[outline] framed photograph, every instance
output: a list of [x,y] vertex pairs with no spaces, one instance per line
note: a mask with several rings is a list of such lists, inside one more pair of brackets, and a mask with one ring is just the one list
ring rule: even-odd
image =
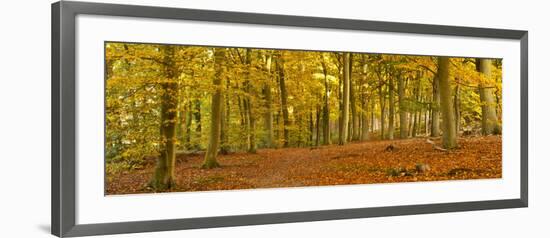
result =
[[248,13],[63,1],[52,4],[52,234],[63,237],[327,220],[528,207],[527,167],[527,124],[528,44],[527,31]]

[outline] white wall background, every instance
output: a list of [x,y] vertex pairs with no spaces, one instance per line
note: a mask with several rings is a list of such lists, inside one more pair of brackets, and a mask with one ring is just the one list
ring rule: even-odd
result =
[[[547,70],[550,36],[548,9],[544,1],[486,1],[466,0],[449,2],[416,0],[382,1],[323,0],[311,1],[281,0],[271,1],[238,0],[226,1],[143,0],[122,1],[113,0],[109,2],[125,2],[206,9],[376,20],[529,30],[530,130],[530,207],[525,209],[514,209],[362,219],[256,226],[120,235],[113,237],[291,237],[333,237],[337,236],[356,237],[374,236],[397,237],[547,237],[548,214],[550,210],[550,176],[546,174],[550,168],[550,152],[544,149],[545,135],[550,133],[550,126],[545,121],[550,114],[545,95],[550,87]],[[1,13],[0,62],[0,176],[2,183],[0,190],[0,237],[49,237],[50,215],[50,1],[38,0],[21,0],[4,2]]]

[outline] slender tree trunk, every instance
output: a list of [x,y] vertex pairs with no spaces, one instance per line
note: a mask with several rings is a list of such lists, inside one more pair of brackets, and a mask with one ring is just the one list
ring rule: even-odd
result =
[[[417,107],[416,107],[413,115],[414,119],[412,131],[412,137],[416,137],[418,132],[418,128],[420,127],[420,114],[421,110]],[[420,103],[421,103],[421,95],[420,84],[421,86],[420,76],[418,76],[417,79],[415,91],[415,100],[417,104]]]
[[165,79],[161,84],[162,89],[161,118],[161,126],[160,156],[157,162],[154,175],[149,185],[155,189],[163,190],[172,188],[175,184],[175,177],[174,172],[175,166],[176,142],[177,144],[176,131],[177,113],[179,93],[178,86],[175,80],[177,76],[175,64],[174,60],[175,52],[174,46],[164,46],[163,49],[164,53]]
[[370,123],[371,131],[370,129],[371,134],[374,133],[375,128],[376,124],[376,120],[374,116],[374,100],[371,100],[370,107]]
[[429,119],[429,111],[430,110],[426,109],[424,115],[424,119],[425,123],[424,128],[424,134],[427,135],[428,135]]
[[455,88],[454,101],[454,111],[456,124],[455,126],[456,130],[456,134],[459,135],[460,133],[461,120],[460,103],[460,88],[458,84],[457,84]]
[[316,134],[315,141],[315,146],[319,146],[320,144],[320,115],[321,113],[320,108],[321,107],[317,106],[316,111],[315,126],[316,124],[316,131],[315,136]]
[[327,69],[323,58],[321,58],[322,67],[324,76],[324,89],[325,91],[323,96],[324,100],[323,111],[323,144],[327,145],[331,144],[331,140],[330,119],[330,113],[329,96],[330,88],[329,90],[329,85],[327,77]]
[[266,147],[271,148],[273,141],[273,120],[272,95],[270,83],[271,79],[271,70],[272,54],[268,54],[266,60],[266,69],[268,77],[265,81],[263,92],[264,92],[265,105],[266,111],[264,117],[264,129],[266,130],[266,134],[265,143]]
[[399,75],[398,78],[398,101],[399,109],[400,129],[400,138],[403,139],[407,138],[408,132],[407,125],[408,127],[407,116],[407,112],[405,106],[405,92],[403,76]]
[[[494,89],[488,86],[482,81],[479,85],[479,89],[480,99],[482,107],[482,131],[483,135],[497,134],[501,134],[501,127],[498,120],[496,112],[496,106],[494,93]],[[478,67],[478,71],[481,72],[484,77],[484,81],[492,81],[492,63],[491,59],[478,59],[477,62]]]
[[432,137],[438,137],[440,134],[440,127],[439,123],[440,117],[440,92],[439,87],[440,89],[438,76],[436,75],[433,80],[433,98],[431,107],[432,111],[432,115],[431,134]]
[[223,96],[222,91],[222,75],[224,70],[225,52],[225,48],[216,48],[214,54],[214,59],[215,75],[213,79],[214,92],[211,99],[211,111],[210,134],[209,141],[206,153],[205,158],[200,168],[208,169],[212,168],[219,167],[216,157],[218,152],[220,141],[221,128],[222,114],[222,100]]
[[408,131],[407,135],[411,137],[413,136],[414,120],[415,119],[414,114],[414,109],[412,109],[408,114]]
[[279,77],[279,83],[281,98],[281,104],[283,119],[283,125],[284,143],[284,147],[288,147],[289,145],[290,139],[289,130],[290,124],[289,113],[287,105],[287,92],[285,82],[284,64],[284,60],[281,55],[277,57],[277,66]]
[[386,138],[385,133],[385,105],[386,99],[383,87],[384,83],[383,77],[380,71],[378,75],[379,85],[378,92],[379,96],[380,110],[380,119],[379,123],[380,127],[379,129],[380,133],[380,139],[383,140]]
[[[230,107],[230,100],[229,96],[224,94],[223,97],[225,102],[224,106],[222,102],[222,115],[224,115],[224,118],[222,118],[221,127],[221,132],[220,139],[221,137],[220,153],[224,154],[228,154],[230,149],[229,138],[229,134],[228,132],[230,124],[230,118],[231,114]],[[226,81],[226,91],[230,91],[230,82],[228,78]]]
[[[241,98],[238,94],[237,97],[237,102],[239,110],[239,114],[240,122],[241,127],[245,127],[246,124],[245,111]],[[238,86],[237,87],[238,89]]]
[[417,116],[417,110],[415,109],[413,113],[410,115],[413,117],[412,120],[413,121],[412,124],[411,133],[411,137],[416,137],[417,125],[418,125]]
[[387,137],[391,140],[395,139],[394,138],[394,117],[395,113],[394,102],[394,95],[393,91],[394,91],[393,79],[393,75],[389,75],[389,83],[388,87],[389,97],[389,123],[388,130],[389,136]]
[[186,148],[184,148],[185,142],[184,144],[185,128],[184,130],[185,122],[185,109],[182,96],[183,86],[182,88],[179,84],[178,87],[178,105],[177,114],[176,119],[177,117],[177,123],[176,136],[178,143],[177,149],[179,150],[181,149],[182,150]]
[[360,135],[359,124],[360,123],[359,118],[359,114],[357,111],[357,89],[358,87],[356,86],[352,76],[353,72],[353,55],[351,52],[350,55],[349,69],[350,79],[350,105],[352,120],[351,126],[352,132],[351,136],[352,140],[359,140]]
[[438,74],[440,90],[441,107],[441,111],[443,122],[443,147],[447,149],[451,149],[457,147],[457,141],[456,134],[454,113],[451,95],[452,95],[450,84],[449,75],[449,57],[438,57],[438,65],[439,67]]
[[248,116],[247,114],[248,122],[247,130],[248,152],[251,153],[256,153],[257,148],[256,139],[256,120],[254,110],[253,99],[253,95],[255,94],[254,90],[251,85],[250,79],[251,63],[251,49],[247,47],[246,52],[246,58],[245,65],[246,69],[245,78],[245,89],[247,93],[246,103]]
[[184,140],[185,140],[184,148],[187,150],[191,149],[191,134],[192,116],[192,106],[190,102],[188,101],[185,106],[187,109],[187,111],[185,117],[185,129],[186,131]]
[[[361,139],[362,141],[370,139],[369,138],[369,123],[368,118],[369,118],[367,110],[367,106],[365,106],[364,109],[362,116],[361,131]],[[368,105],[368,104],[369,103],[365,104]]]
[[339,138],[339,144],[342,145],[346,144],[346,140],[348,131],[349,111],[350,87],[350,65],[349,67],[350,61],[350,53],[344,53],[344,69],[343,88],[343,92],[342,97],[343,95],[341,114],[342,119],[340,123],[341,128]]
[[380,127],[379,129],[380,133],[380,139],[383,140],[385,139],[385,100],[386,102],[385,96],[383,90],[383,86],[381,81],[381,84],[379,88],[379,92],[380,110],[380,123],[379,121]]
[[308,139],[308,145],[311,146],[313,145],[314,139],[314,132],[315,126],[314,122],[313,109],[311,109],[308,114],[309,114],[309,121],[308,119],[309,126],[308,130],[309,134]]
[[195,131],[195,137],[199,138],[198,139],[198,141],[194,146],[196,150],[200,150],[201,148],[202,127],[201,124],[201,103],[200,99],[196,99],[194,103],[194,110],[193,115],[194,113],[195,126],[196,124]]
[[426,135],[431,135],[431,131],[432,115],[432,107],[431,109],[432,105],[431,104],[432,102],[430,101],[429,107],[427,111],[427,115],[429,123],[429,124],[426,125]]
[[[249,105],[247,96],[245,96],[242,100],[243,107],[244,125],[244,131],[245,143],[244,147],[246,151],[250,150],[250,143],[251,145],[250,138],[250,125],[251,127],[250,120]],[[246,94],[247,93],[248,95],[247,90],[246,82],[243,87]]]

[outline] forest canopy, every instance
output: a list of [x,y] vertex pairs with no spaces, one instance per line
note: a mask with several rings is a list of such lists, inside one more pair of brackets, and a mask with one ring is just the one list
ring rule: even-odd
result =
[[199,154],[202,158],[198,169],[210,169],[225,165],[218,160],[220,156],[236,153],[255,154],[259,149],[318,148],[325,146],[344,146],[351,143],[399,140],[413,138],[440,138],[427,141],[440,151],[460,150],[460,136],[481,135],[499,135],[501,131],[502,99],[502,59],[491,59],[363,53],[218,47],[105,42],[105,80],[106,118],[105,155],[107,174],[143,169],[151,158],[156,162],[146,186],[156,192],[177,187],[176,160],[179,155]]

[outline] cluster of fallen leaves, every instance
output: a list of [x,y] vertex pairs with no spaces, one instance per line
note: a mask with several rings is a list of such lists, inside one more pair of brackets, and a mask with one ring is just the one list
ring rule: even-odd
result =
[[[208,170],[198,168],[203,160],[203,155],[183,155],[178,157],[175,170],[177,187],[170,191],[200,191],[308,186],[384,183],[399,182],[453,180],[499,178],[502,176],[502,153],[500,136],[487,136],[485,137],[464,137],[459,139],[460,148],[447,151],[436,150],[423,138],[387,141],[372,141],[353,143],[343,146],[333,145],[311,148],[260,149],[256,154],[240,153],[219,156],[218,160],[222,167]],[[154,171],[154,160],[151,160],[141,169],[127,171],[114,174],[107,174],[107,194],[126,194],[155,192],[146,186]],[[432,139],[435,143],[440,144],[437,139]]]

